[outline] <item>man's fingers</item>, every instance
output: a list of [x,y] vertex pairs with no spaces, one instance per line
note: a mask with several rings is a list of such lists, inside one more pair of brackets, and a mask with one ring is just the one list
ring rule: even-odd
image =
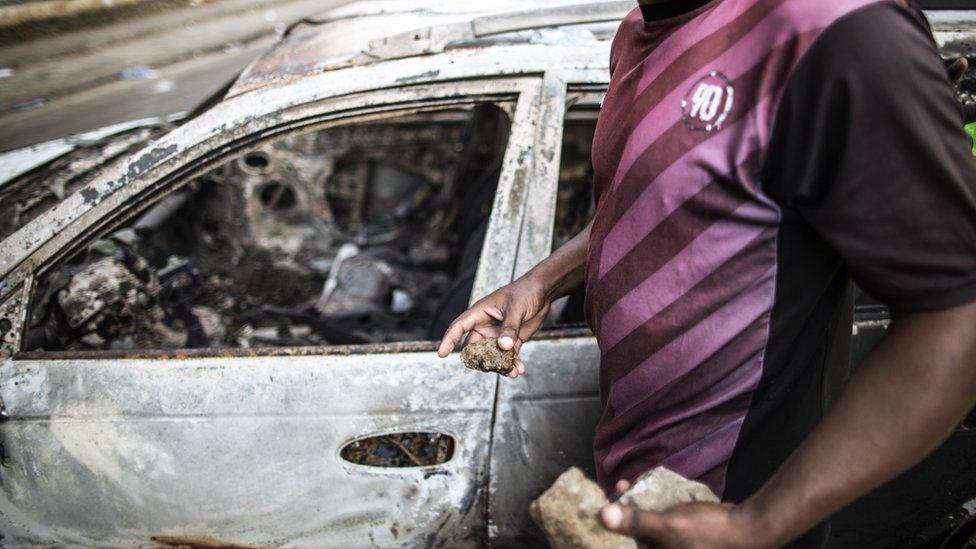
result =
[[958,83],[966,73],[969,67],[968,59],[964,58],[958,58],[951,63],[947,70],[949,75],[950,80],[954,83]]
[[618,493],[622,495],[626,492],[631,488],[631,483],[626,480],[619,480],[616,484],[616,489]]
[[443,358],[447,357],[461,340],[466,333],[472,330],[481,322],[485,322],[491,317],[482,310],[474,309],[470,309],[463,313],[449,326],[444,335],[439,346],[437,355]]
[[462,324],[456,319],[448,328],[441,340],[437,353],[440,358],[445,358],[451,353],[465,333],[465,330]]
[[486,314],[501,323],[504,319],[504,312],[498,308],[493,306],[489,306],[484,309]]
[[518,339],[523,342],[529,340],[538,330],[546,319],[552,306],[547,302],[539,312],[532,317],[524,321],[521,326],[519,332]]
[[516,344],[520,328],[523,321],[524,311],[520,308],[514,306],[510,301],[505,308],[505,314],[498,340],[498,344],[499,348],[506,351],[515,349]]
[[640,511],[632,507],[624,506],[615,503],[605,506],[601,511],[601,518],[606,529],[626,535],[630,537],[652,542],[660,540],[663,534],[664,526],[661,514],[657,513]]

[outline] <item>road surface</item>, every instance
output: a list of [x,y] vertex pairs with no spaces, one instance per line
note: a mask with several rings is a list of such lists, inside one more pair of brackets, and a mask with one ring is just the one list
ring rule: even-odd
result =
[[349,0],[214,0],[196,7],[185,7],[95,28],[90,28],[0,47],[0,152],[132,119],[167,115],[190,110],[229,82],[244,67],[274,43],[280,33],[296,20],[316,17]]

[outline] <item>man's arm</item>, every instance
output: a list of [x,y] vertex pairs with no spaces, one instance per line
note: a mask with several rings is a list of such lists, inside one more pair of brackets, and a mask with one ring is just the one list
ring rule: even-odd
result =
[[581,286],[584,281],[587,252],[592,221],[580,233],[527,273],[524,278],[534,278],[540,281],[546,288],[548,297],[552,302],[571,293]]
[[[469,343],[492,337],[497,338],[499,347],[503,350],[514,350],[518,353],[523,343],[533,336],[540,327],[548,314],[553,301],[572,292],[583,283],[591,223],[580,233],[519,279],[480,300],[456,319],[448,328],[443,337],[438,350],[438,355],[443,358],[450,354],[467,333]],[[524,364],[516,357],[516,368],[508,375],[514,378],[525,373]]]
[[852,501],[922,460],[947,437],[976,402],[976,302],[939,312],[897,315],[888,333],[857,369],[841,396],[815,430],[757,493],[739,505],[694,504],[678,507],[666,513],[644,513],[614,505],[603,510],[603,519],[608,528],[669,547],[772,547],[786,543]]

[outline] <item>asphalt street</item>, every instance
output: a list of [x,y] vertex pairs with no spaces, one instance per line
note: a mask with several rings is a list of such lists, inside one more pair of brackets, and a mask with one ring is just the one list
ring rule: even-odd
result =
[[280,33],[297,19],[317,17],[348,0],[215,0],[211,2],[92,27],[0,46],[0,152],[74,134],[120,122],[188,111],[228,83],[237,73],[274,43]]

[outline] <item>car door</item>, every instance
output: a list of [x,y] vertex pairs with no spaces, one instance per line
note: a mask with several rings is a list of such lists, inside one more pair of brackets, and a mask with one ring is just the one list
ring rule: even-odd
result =
[[[546,547],[546,540],[527,512],[530,502],[541,494],[567,467],[579,467],[595,479],[592,442],[600,412],[598,389],[599,348],[582,317],[582,292],[556,303],[541,332],[520,351],[528,374],[515,380],[500,379],[492,445],[489,513],[492,547]],[[514,276],[520,276],[585,227],[592,214],[592,171],[589,149],[608,75],[603,71],[548,73],[544,85],[544,120],[549,122],[539,129],[542,154],[536,158],[539,165],[527,200]]]
[[[536,135],[541,79],[534,77],[483,77],[476,62],[428,73],[429,58],[326,75],[231,98],[117,166],[6,241],[0,259],[4,351],[10,356],[0,369],[0,395],[3,403],[0,526],[5,543],[116,546],[475,546],[485,542],[486,483],[496,378],[464,370],[456,357],[437,360],[432,341],[264,348],[153,349],[126,342],[120,350],[25,351],[31,310],[46,279],[108,235],[116,247],[126,245],[116,231],[127,224],[137,233],[148,215],[175,196],[236,161],[244,171],[263,169],[266,160],[246,158],[250,153],[309,132],[354,127],[395,117],[416,117],[494,105],[509,115],[511,130],[497,169],[497,184],[474,276],[472,298],[510,281],[526,186],[525,175]],[[278,180],[250,189],[269,210],[256,216],[258,227],[277,209],[293,208],[305,195]],[[409,445],[420,438],[437,446],[430,460]],[[257,282],[282,290],[295,285],[277,275]],[[412,463],[388,466],[383,452],[403,453]],[[105,345],[104,332],[68,344]],[[275,246],[284,250],[290,240],[275,233]],[[62,304],[71,284],[53,295]],[[399,181],[415,181],[424,174],[408,174]],[[389,172],[372,166],[379,179]]]

